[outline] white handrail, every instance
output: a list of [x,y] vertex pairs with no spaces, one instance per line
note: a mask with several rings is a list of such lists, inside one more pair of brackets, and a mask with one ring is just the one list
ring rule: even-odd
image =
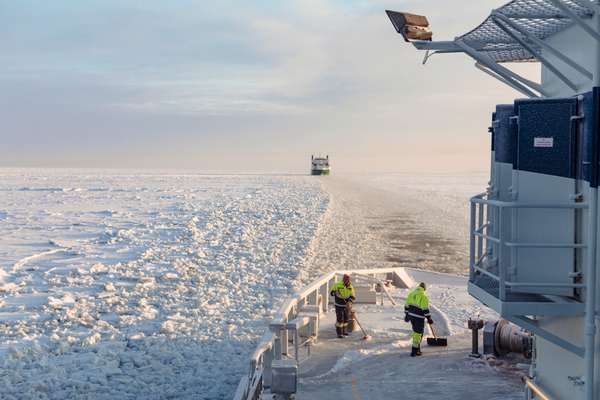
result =
[[586,209],[589,207],[588,203],[583,202],[579,203],[532,203],[515,202],[513,201],[509,202],[484,198],[485,194],[481,194],[472,197],[470,201],[476,204],[492,205],[501,208],[516,208],[527,209],[531,208],[536,209],[542,209],[546,208],[551,209]]
[[255,361],[257,365],[261,357],[265,352],[271,350],[273,347],[273,343],[276,336],[271,332],[266,332],[263,336],[252,355],[251,360]]
[[[503,277],[506,270],[505,266],[499,262],[499,270],[497,275],[482,267],[482,261],[488,252],[482,252],[482,240],[498,244],[500,248],[499,255],[501,255],[503,246],[513,249],[518,248],[576,248],[588,249],[588,245],[584,243],[523,243],[504,241],[502,229],[498,229],[498,236],[493,236],[483,232],[483,228],[489,225],[489,221],[482,221],[482,207],[497,207],[500,211],[505,208],[526,208],[533,209],[538,208],[583,209],[588,208],[588,203],[570,203],[538,204],[500,201],[488,199],[486,194],[480,194],[471,198],[471,227],[470,276],[472,280],[477,272],[485,275],[499,282],[499,291],[500,299],[504,301],[507,287],[567,288],[585,288],[587,284],[571,283],[527,282],[514,282]],[[477,240],[479,246],[474,246]],[[479,214],[475,209],[479,207]],[[518,269],[518,265],[512,268]]]
[[301,291],[296,293],[297,298],[305,298],[311,293],[320,288],[323,284],[323,283],[327,282],[332,279],[338,274],[343,274],[343,272],[338,273],[334,272],[330,272],[323,275],[318,278],[305,288],[301,289]]

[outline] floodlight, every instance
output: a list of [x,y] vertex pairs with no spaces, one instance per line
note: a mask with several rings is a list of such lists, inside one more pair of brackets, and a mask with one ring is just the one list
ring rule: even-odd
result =
[[433,34],[429,26],[429,22],[425,16],[418,15],[409,13],[386,10],[386,12],[397,32],[403,36],[406,42],[410,42],[412,40],[431,41]]

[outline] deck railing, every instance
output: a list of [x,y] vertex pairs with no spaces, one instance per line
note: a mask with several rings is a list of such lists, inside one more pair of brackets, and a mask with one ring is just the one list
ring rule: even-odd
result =
[[[518,287],[551,289],[556,288],[565,288],[578,289],[585,288],[586,284],[569,282],[517,282],[508,279],[509,268],[514,273],[520,268],[516,262],[516,249],[521,248],[561,248],[584,249],[588,246],[583,243],[525,243],[506,238],[503,228],[503,221],[507,211],[518,209],[587,209],[589,204],[582,202],[536,204],[500,201],[487,198],[487,193],[482,193],[470,199],[470,281],[473,282],[476,275],[481,274],[486,276],[497,282],[499,286],[499,297],[500,301],[506,301],[507,290]],[[505,247],[509,249],[511,253],[510,263],[504,262],[503,255]],[[495,259],[493,263],[489,262],[492,253]],[[565,280],[573,279],[573,276],[565,276]],[[494,269],[487,267],[490,263],[494,265]]]
[[[269,325],[269,329],[258,343],[257,347],[250,358],[248,374],[242,377],[235,394],[234,400],[258,400],[263,390],[271,386],[271,367],[272,361],[284,358],[293,358],[299,361],[299,350],[304,345],[309,347],[317,340],[319,323],[323,314],[328,311],[330,298],[329,289],[344,274],[354,275],[356,278],[384,276],[381,280],[385,280],[397,287],[404,288],[412,286],[412,280],[406,273],[403,268],[381,268],[350,271],[333,271],[323,275],[282,303],[278,311]],[[290,343],[294,350],[291,355]],[[308,338],[301,342],[303,337]]]

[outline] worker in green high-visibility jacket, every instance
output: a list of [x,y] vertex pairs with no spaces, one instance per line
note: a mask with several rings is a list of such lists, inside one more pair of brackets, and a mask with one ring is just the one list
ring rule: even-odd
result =
[[352,303],[355,301],[355,291],[350,279],[349,275],[345,274],[342,281],[334,284],[330,291],[332,296],[335,298],[336,324],[336,331],[338,338],[343,338],[349,334],[347,328],[351,310]]
[[422,354],[420,347],[424,332],[425,320],[430,324],[433,324],[433,322],[429,308],[429,300],[426,293],[426,285],[422,281],[415,289],[410,292],[407,298],[405,306],[405,321],[408,322],[410,321],[412,325],[412,332],[411,336],[412,340],[412,346],[411,357],[419,356]]

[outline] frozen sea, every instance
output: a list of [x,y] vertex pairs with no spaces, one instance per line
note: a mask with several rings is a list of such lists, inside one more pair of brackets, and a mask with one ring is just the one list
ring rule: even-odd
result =
[[[211,175],[109,171],[0,169],[0,379],[3,399],[130,398],[164,399],[169,398],[226,399],[232,396],[240,376],[248,370],[246,360],[276,306],[289,293],[315,275],[332,268],[398,265],[462,272],[466,239],[467,197],[485,189],[484,175],[446,176],[415,176],[391,175],[347,179],[259,175]],[[421,257],[420,242],[433,246],[433,257]],[[443,244],[445,258],[435,257],[438,240]]]

